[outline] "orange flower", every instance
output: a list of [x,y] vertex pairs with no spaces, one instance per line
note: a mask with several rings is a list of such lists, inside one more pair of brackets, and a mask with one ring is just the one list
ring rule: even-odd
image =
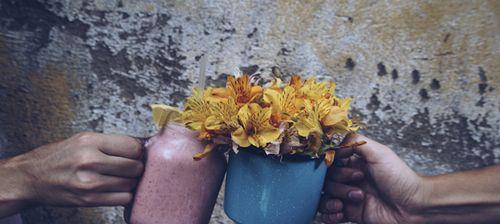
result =
[[232,140],[237,144],[242,147],[248,147],[252,145],[259,148],[264,147],[269,143],[277,139],[280,135],[280,130],[270,124],[269,120],[271,116],[271,108],[262,108],[260,105],[253,103],[250,104],[246,104],[240,109],[238,113],[238,117],[240,122],[240,127],[232,133]]
[[282,121],[287,122],[291,122],[293,117],[298,111],[297,103],[295,95],[295,91],[292,87],[286,86],[283,90],[279,91],[272,89],[266,89],[263,95],[263,99],[265,103],[269,104],[272,110],[271,123],[276,127],[278,127]]
[[235,99],[236,105],[242,105],[247,104],[253,101],[257,97],[261,95],[263,91],[262,87],[255,85],[250,84],[250,78],[248,75],[244,75],[235,79],[233,76],[228,76],[227,81],[227,94]]
[[292,87],[297,91],[302,87],[302,82],[300,76],[297,75],[293,75],[290,80],[288,85]]

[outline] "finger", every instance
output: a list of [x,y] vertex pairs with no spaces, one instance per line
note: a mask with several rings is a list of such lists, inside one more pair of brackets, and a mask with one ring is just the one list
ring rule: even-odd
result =
[[112,192],[108,193],[91,193],[84,195],[81,199],[82,202],[81,205],[86,207],[105,206],[122,206],[131,203],[133,196],[132,198],[132,193],[128,192]]
[[321,200],[320,207],[320,212],[323,213],[328,213],[328,214],[332,213],[336,213],[341,212],[343,208],[343,204],[341,200],[333,198],[328,198],[330,199],[325,198]]
[[127,178],[123,178],[112,176],[107,176],[101,175],[98,180],[99,183],[101,183],[95,190],[95,191],[104,192],[130,192],[136,187],[137,183],[137,179]]
[[345,142],[359,142],[364,141],[367,143],[353,148],[354,152],[362,156],[367,162],[372,163],[376,163],[383,160],[383,159],[387,157],[388,154],[393,154],[392,150],[388,148],[388,147],[368,138],[364,136],[359,134],[354,133],[350,135],[346,138]]
[[335,158],[338,159],[342,159],[347,158],[353,155],[354,154],[354,150],[351,146],[351,148],[343,148],[335,150]]
[[[356,203],[352,202],[345,203],[344,205],[343,214],[343,219],[339,222],[347,222],[364,223],[363,220],[363,211],[365,208],[367,199],[365,199],[365,201],[361,203],[357,202]],[[370,194],[366,195],[367,198],[371,196],[368,195]]]
[[360,188],[335,182],[328,180],[327,180],[325,185],[325,189],[324,189],[327,194],[333,197],[351,201],[356,202],[362,201],[364,198],[364,194],[362,190]]
[[364,177],[364,175],[362,171],[358,169],[349,168],[345,167],[334,167],[333,169],[329,169],[328,172],[328,178],[333,181],[337,182],[344,183],[362,180]]
[[350,157],[349,158],[348,167],[353,169],[357,169],[363,172],[367,172],[366,167],[366,161],[361,157],[356,154]]
[[327,224],[332,224],[340,222],[343,218],[344,217],[342,213],[335,213],[331,214],[322,214],[321,217],[322,221]]
[[104,153],[109,155],[128,158],[133,159],[140,159],[142,152],[142,145],[140,140],[132,137],[122,135],[106,134],[99,134],[98,142],[100,150]]
[[106,156],[101,163],[96,165],[96,171],[104,175],[108,175],[120,177],[132,178],[136,178],[141,176],[144,168],[143,162],[137,160],[129,159],[121,157],[111,156]]

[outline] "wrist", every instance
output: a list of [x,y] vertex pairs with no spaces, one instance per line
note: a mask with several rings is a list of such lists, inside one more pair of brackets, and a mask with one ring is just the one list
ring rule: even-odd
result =
[[435,203],[434,200],[435,182],[433,177],[425,176],[420,176],[421,181],[420,182],[420,188],[416,201],[415,199],[415,204],[414,208],[411,213],[411,223],[431,223],[431,218],[427,212],[432,209]]
[[428,216],[426,212],[432,207],[433,202],[433,198],[432,194],[434,186],[434,183],[431,177],[422,176],[418,176],[417,186],[410,201],[406,204],[405,208],[402,208],[404,216],[404,223],[429,223],[430,221]]
[[6,203],[12,206],[12,208],[16,208],[20,209],[24,208],[34,200],[34,193],[32,189],[33,183],[33,179],[29,172],[29,162],[25,160],[23,155],[22,155],[0,161],[0,171],[2,178],[2,183],[0,183],[0,200],[2,204]]

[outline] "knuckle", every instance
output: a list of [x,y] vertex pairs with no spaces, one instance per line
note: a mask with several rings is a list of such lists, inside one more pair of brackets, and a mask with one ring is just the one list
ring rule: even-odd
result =
[[97,137],[97,134],[92,132],[81,132],[75,136],[76,142],[82,145],[88,145],[94,143]]
[[78,178],[78,180],[73,184],[75,188],[79,190],[79,191],[88,192],[94,191],[98,189],[99,189],[100,185],[97,181],[91,178]]
[[85,195],[81,197],[81,203],[83,203],[83,204],[88,206],[90,205],[94,205],[96,201],[96,197],[92,195]]
[[78,163],[80,168],[86,168],[93,169],[97,167],[100,164],[98,156],[93,153],[86,151],[85,151],[80,154],[79,162]]
[[142,146],[140,142],[135,140],[133,141],[134,143],[133,142],[134,146],[132,149],[132,153],[134,154],[136,158],[139,158],[142,152]]

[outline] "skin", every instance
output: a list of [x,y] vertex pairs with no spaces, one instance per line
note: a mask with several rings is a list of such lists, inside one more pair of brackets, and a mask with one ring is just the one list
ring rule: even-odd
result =
[[346,141],[366,141],[366,144],[352,149],[339,150],[336,154],[337,160],[342,160],[347,166],[330,168],[325,185],[325,194],[320,205],[321,218],[324,223],[352,222],[361,223],[497,223],[500,219],[500,165],[475,170],[428,177],[419,175],[411,169],[388,147],[361,135],[354,134]]
[[42,205],[73,207],[108,206],[126,205],[130,203],[133,197],[132,191],[136,186],[138,177],[142,175],[144,165],[141,160],[142,145],[139,140],[121,135],[113,135],[84,132],[59,142],[42,146],[24,154],[0,161],[0,175],[2,179],[0,183],[0,218],[16,213],[25,208],[33,206]]

